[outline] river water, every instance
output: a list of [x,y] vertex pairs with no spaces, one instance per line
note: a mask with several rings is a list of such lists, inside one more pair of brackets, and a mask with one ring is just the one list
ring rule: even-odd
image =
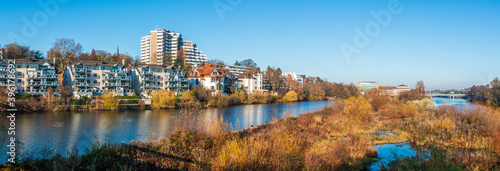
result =
[[[34,151],[49,148],[60,154],[68,154],[68,152],[77,152],[81,155],[92,144],[96,142],[124,143],[132,141],[156,141],[166,137],[174,130],[174,126],[181,118],[187,116],[184,111],[178,110],[158,110],[154,111],[148,110],[145,111],[95,112],[58,112],[36,113],[25,113],[16,115],[16,137],[22,144],[22,149],[17,152]],[[282,117],[286,114],[296,116],[302,113],[318,111],[332,103],[331,101],[323,101],[319,102],[305,102],[274,104],[268,104],[250,105],[222,108],[198,110],[196,116],[205,119],[212,119],[221,117],[233,127],[233,130],[239,130],[253,126],[260,125]],[[6,158],[6,148],[2,145],[0,158]],[[5,140],[2,144],[7,144]],[[1,163],[6,163],[3,159]]]

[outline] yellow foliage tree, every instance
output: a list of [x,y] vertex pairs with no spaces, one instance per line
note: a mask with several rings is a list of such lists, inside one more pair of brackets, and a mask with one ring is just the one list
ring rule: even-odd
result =
[[154,109],[160,109],[171,108],[175,108],[175,99],[176,97],[174,93],[168,90],[162,90],[158,91],[153,91],[151,94],[151,108]]
[[293,102],[298,101],[298,94],[294,91],[293,90],[288,92],[284,95],[283,100],[285,102]]
[[101,96],[103,101],[103,109],[108,110],[117,110],[119,105],[118,99],[116,98],[112,92],[107,92],[109,93],[106,93]]
[[191,91],[184,91],[182,94],[182,98],[184,102],[188,102],[192,100],[194,96],[193,97],[193,92]]
[[343,112],[351,118],[353,118],[355,122],[369,123],[373,120],[372,111],[372,107],[370,103],[363,97],[361,96],[357,96],[359,97],[351,97],[345,101],[345,104]]

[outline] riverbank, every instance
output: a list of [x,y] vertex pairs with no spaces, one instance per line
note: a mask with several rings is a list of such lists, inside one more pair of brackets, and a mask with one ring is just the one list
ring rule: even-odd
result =
[[[133,142],[123,145],[100,144],[81,156],[62,157],[55,155],[49,156],[44,160],[25,160],[17,165],[5,165],[1,167],[50,170],[56,168],[70,169],[77,168],[76,170],[89,168],[119,170],[125,168],[141,170],[162,169],[204,169],[225,170],[229,169],[272,170],[317,170],[339,170],[364,169],[368,163],[377,160],[377,151],[372,147],[377,144],[407,142],[417,145],[423,149],[437,149],[451,152],[455,149],[480,151],[488,156],[478,155],[444,155],[446,160],[442,159],[443,155],[433,155],[423,161],[416,158],[395,158],[402,163],[392,163],[382,168],[401,168],[414,169],[426,166],[432,168],[444,166],[466,169],[476,168],[480,170],[489,170],[498,168],[500,135],[496,132],[500,125],[500,111],[493,109],[479,109],[460,110],[448,107],[434,108],[431,100],[407,101],[400,101],[396,98],[367,96],[367,100],[361,97],[340,100],[320,111],[300,115],[296,117],[288,117],[266,124],[232,133],[229,123],[221,118],[208,120],[198,120],[186,119],[177,121],[175,127],[177,132],[157,142]],[[193,128],[192,124],[201,126]]]

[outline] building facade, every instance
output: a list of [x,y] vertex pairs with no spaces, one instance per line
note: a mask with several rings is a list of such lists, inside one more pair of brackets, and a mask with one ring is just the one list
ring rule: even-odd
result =
[[212,90],[213,95],[214,94],[225,94],[231,91],[230,90],[231,85],[229,81],[230,79],[224,72],[216,68],[210,64],[205,64],[204,66],[196,70],[193,74],[193,76],[190,81],[190,85],[192,86],[196,86],[200,85],[209,90]]
[[248,72],[246,73],[240,74],[238,77],[238,82],[237,89],[246,91],[248,94],[261,93],[265,91],[267,91],[268,90],[264,89],[263,78],[263,74],[260,72],[256,73],[258,74],[253,74]]
[[305,75],[300,75],[295,72],[283,72],[282,75],[284,78],[291,77],[293,81],[294,80],[300,83],[301,84],[303,84],[305,79]]
[[192,43],[192,41],[183,41],[183,42],[180,47],[180,48],[184,50],[184,52],[185,64],[189,65],[192,68],[198,68],[202,67],[206,62],[207,64],[207,58],[206,54],[203,54],[203,52],[198,50],[198,48],[196,44]]
[[177,57],[178,50],[179,48],[179,44],[182,43],[182,38],[180,33],[176,33],[165,29],[156,29],[151,31],[147,36],[141,38],[141,63],[162,65],[167,63],[166,59],[175,60]]
[[179,94],[184,91],[189,90],[189,86],[188,81],[186,75],[182,70],[177,70],[174,66],[170,66],[147,64],[139,64],[134,70],[134,79],[135,83],[134,86],[134,90],[137,94],[148,93],[155,90],[160,90],[160,89],[173,91],[175,94]]
[[361,93],[362,94],[364,95],[364,93],[371,89],[377,89],[378,91],[379,87],[379,84],[377,82],[367,81],[365,82],[359,82],[358,85],[358,89]]
[[112,92],[116,95],[123,96],[133,95],[133,77],[130,67],[122,66],[117,63],[112,62],[92,61],[80,61],[74,63],[67,67],[64,73],[64,79],[63,83],[71,87],[73,91],[73,95],[78,97],[83,96],[101,96],[103,93]]
[[[47,61],[42,59],[16,59],[15,62],[15,78],[16,76],[15,82],[17,89],[18,93],[28,93],[32,94],[37,95],[45,94],[50,88],[54,94],[58,93],[57,90],[59,83],[58,81],[59,77],[55,69],[55,66]],[[7,86],[8,65],[7,60],[0,60],[0,86]]]
[[199,68],[207,62],[207,56],[202,51],[198,50],[198,46],[191,41],[183,41],[182,36],[179,32],[170,31],[165,29],[154,29],[147,35],[141,38],[141,63],[145,64],[162,65],[172,64],[175,59],[177,59],[180,50],[183,49],[184,53],[185,63],[193,68]]

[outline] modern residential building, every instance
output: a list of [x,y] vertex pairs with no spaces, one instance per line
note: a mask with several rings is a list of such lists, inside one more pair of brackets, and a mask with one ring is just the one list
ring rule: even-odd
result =
[[381,86],[379,87],[381,91],[382,91],[387,95],[393,96],[397,96],[402,93],[411,91],[411,88],[409,86],[405,85],[399,85],[397,86]]
[[176,59],[181,49],[184,51],[185,64],[189,65],[193,68],[199,68],[207,62],[207,56],[202,51],[198,50],[198,46],[191,41],[183,41],[182,36],[179,32],[170,31],[165,29],[156,29],[151,31],[147,36],[141,38],[141,63],[145,64],[164,65],[170,64]]
[[364,82],[359,82],[358,85],[358,89],[361,93],[362,94],[364,95],[364,93],[371,89],[379,89],[379,84],[376,82],[370,81],[366,81]]
[[189,90],[189,86],[188,81],[184,72],[180,70],[173,66],[158,65],[148,64],[139,64],[134,70],[134,89],[137,94],[148,93],[152,91],[161,89],[173,91],[175,94],[179,94],[186,90]]
[[245,73],[245,72],[247,68],[248,67],[243,66],[227,65],[226,65],[221,68],[218,69],[224,69],[228,71],[229,71],[229,73],[235,77],[237,77],[241,74]]
[[193,69],[202,67],[207,61],[207,56],[201,51],[199,51],[196,44],[192,43],[192,41],[183,41],[183,42],[180,47],[180,48],[184,50],[184,53],[185,63],[191,67]]
[[[41,59],[16,59],[15,63],[16,71],[15,75],[16,79],[15,82],[17,89],[18,93],[28,93],[36,95],[45,94],[50,87],[55,95],[59,84],[58,80],[59,76],[58,76],[54,65],[45,60]],[[8,60],[0,60],[0,86],[7,86],[8,75],[7,71],[8,67]]]
[[284,76],[285,78],[290,76],[292,79],[293,80],[297,81],[301,84],[303,84],[305,79],[305,75],[300,75],[295,72],[283,72],[282,74],[283,78]]
[[177,57],[178,49],[180,48],[179,46],[182,42],[182,38],[180,33],[176,33],[165,29],[156,29],[151,31],[147,36],[141,38],[141,63],[148,64],[153,64],[162,65],[167,63],[166,59],[175,60]]
[[124,66],[114,62],[90,61],[78,61],[69,65],[64,73],[64,79],[63,84],[70,86],[73,90],[73,95],[78,97],[83,96],[99,96],[107,92],[112,92],[116,95],[120,96],[133,94],[133,78],[130,67]]
[[237,89],[246,91],[248,94],[261,93],[269,90],[264,89],[263,78],[263,74],[260,72],[256,73],[258,74],[253,74],[250,72],[246,72],[242,74],[241,73],[238,77],[238,80]]
[[220,93],[225,94],[230,91],[229,90],[231,85],[229,82],[229,78],[224,72],[219,69],[217,69],[211,64],[205,64],[204,66],[198,69],[193,73],[193,77],[190,81],[190,85],[193,86],[201,85],[207,89],[209,90],[213,90],[213,94],[218,94]]

